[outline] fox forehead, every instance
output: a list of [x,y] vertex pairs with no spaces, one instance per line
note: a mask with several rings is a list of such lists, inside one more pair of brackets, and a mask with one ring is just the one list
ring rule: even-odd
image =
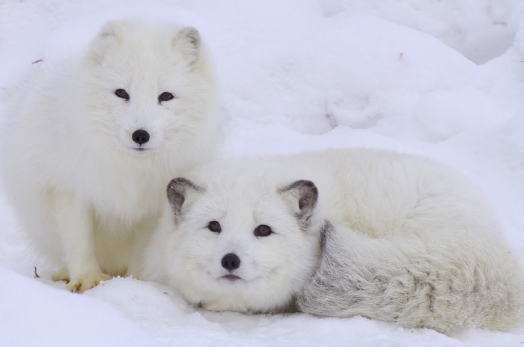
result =
[[261,203],[260,199],[254,194],[246,189],[227,189],[227,187],[219,186],[220,187],[209,188],[197,198],[193,206],[188,207],[189,213],[200,219],[210,219],[220,221],[230,221],[235,220],[239,221],[254,220],[256,215],[257,208]]
[[281,233],[288,233],[290,229],[297,229],[296,220],[282,198],[278,195],[276,186],[273,190],[266,186],[264,190],[256,187],[245,187],[241,185],[227,190],[222,187],[208,188],[187,210],[186,221],[190,222],[195,228],[205,228],[212,221],[218,221],[222,228],[221,235],[229,235],[252,234],[258,225],[267,225]]
[[181,87],[189,82],[180,80],[187,80],[189,72],[184,69],[179,67],[177,62],[155,57],[150,58],[146,57],[133,56],[128,58],[127,55],[123,55],[121,60],[119,57],[113,57],[112,60],[105,63],[105,70],[109,67],[111,72],[106,78],[107,80],[145,90],[157,89],[161,86],[177,86]]

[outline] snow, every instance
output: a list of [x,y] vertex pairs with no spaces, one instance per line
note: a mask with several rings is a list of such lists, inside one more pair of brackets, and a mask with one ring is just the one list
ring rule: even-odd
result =
[[[220,86],[221,113],[225,117],[222,156],[285,153],[331,147],[377,147],[417,154],[442,162],[462,173],[483,192],[500,219],[512,248],[524,256],[524,3],[517,0],[376,0],[194,1],[187,0],[123,1],[4,1],[0,1],[0,112],[4,96],[26,76],[85,47],[105,20],[126,17],[174,21],[198,27],[212,54]],[[471,329],[449,337],[430,330],[408,329],[356,316],[350,319],[318,318],[303,314],[281,315],[246,315],[229,312],[219,314],[190,307],[166,287],[130,278],[115,278],[81,295],[66,292],[64,283],[53,283],[48,279],[55,269],[30,248],[11,210],[0,197],[0,345],[184,345],[400,345],[521,345],[524,341],[524,325],[506,333]],[[33,278],[35,265],[40,278]]]
[[4,279],[0,284],[0,304],[3,319],[0,330],[2,345],[9,346],[24,345],[31,346],[51,346],[68,345],[91,346],[102,341],[107,345],[119,345],[123,340],[133,346],[154,345],[161,345],[150,338],[147,333],[122,317],[117,310],[103,303],[84,296],[75,297],[54,289],[15,273],[11,270],[0,268],[0,276]]

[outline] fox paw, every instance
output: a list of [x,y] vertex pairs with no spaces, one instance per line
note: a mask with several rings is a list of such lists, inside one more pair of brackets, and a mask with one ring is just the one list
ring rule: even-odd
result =
[[64,268],[52,275],[51,279],[56,282],[60,281],[64,281],[69,284],[70,280],[68,269]]
[[101,281],[105,281],[111,279],[111,276],[98,272],[91,271],[82,275],[78,276],[74,278],[67,284],[66,288],[72,292],[82,293],[87,290],[92,288],[98,285]]

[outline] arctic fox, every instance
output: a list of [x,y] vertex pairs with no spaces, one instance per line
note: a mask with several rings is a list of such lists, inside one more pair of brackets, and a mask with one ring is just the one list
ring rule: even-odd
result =
[[210,310],[250,312],[276,312],[297,309],[317,315],[347,317],[359,315],[396,323],[406,327],[424,327],[447,333],[469,327],[505,330],[521,321],[523,278],[519,261],[503,241],[497,221],[478,193],[463,178],[444,166],[420,157],[372,149],[346,150],[328,150],[288,156],[250,158],[209,164],[171,182],[168,187],[165,213],[146,250],[141,278],[162,282],[174,288],[189,302]]
[[115,275],[125,275],[132,258],[131,249],[137,234],[156,227],[165,197],[165,186],[174,176],[210,158],[216,145],[215,84],[211,63],[202,45],[199,33],[195,28],[124,20],[107,22],[84,54],[52,67],[45,68],[19,89],[3,117],[7,119],[2,140],[2,157],[4,185],[24,229],[28,232],[36,247],[64,268],[53,276],[53,280],[66,280],[70,291],[82,292]]

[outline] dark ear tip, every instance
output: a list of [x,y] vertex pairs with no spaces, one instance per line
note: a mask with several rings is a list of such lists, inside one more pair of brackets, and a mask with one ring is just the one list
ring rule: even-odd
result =
[[182,190],[186,188],[191,188],[198,192],[200,192],[204,189],[196,185],[190,180],[183,177],[178,177],[173,179],[172,179],[167,186],[167,190],[169,194],[170,191],[177,191]]
[[312,181],[308,180],[298,180],[287,186],[282,189],[281,192],[289,191],[290,190],[303,187],[308,188],[317,193],[318,193],[318,190],[316,186]]
[[183,177],[178,177],[173,179],[169,182],[169,183],[167,187],[169,189],[173,189],[176,185],[183,184],[187,184],[192,182]]
[[196,46],[199,44],[201,37],[200,39],[200,34],[198,30],[196,28],[192,27],[187,27],[183,29],[182,28],[181,34],[189,39],[194,46]]
[[167,186],[167,190],[168,192],[174,190],[175,190],[175,188],[178,183],[180,178],[175,178],[171,180]]
[[295,183],[297,183],[302,186],[306,186],[307,187],[316,189],[316,185],[311,181],[309,180],[300,180]]
[[309,189],[310,187],[312,191],[314,191],[315,194],[318,195],[318,189],[315,184],[311,181],[304,181],[305,187],[306,185]]

